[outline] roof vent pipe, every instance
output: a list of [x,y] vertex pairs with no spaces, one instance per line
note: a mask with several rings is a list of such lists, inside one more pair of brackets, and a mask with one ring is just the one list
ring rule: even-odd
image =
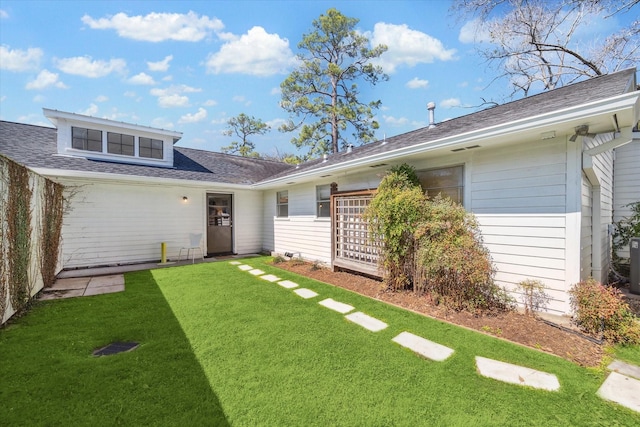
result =
[[434,112],[436,105],[434,102],[430,102],[427,104],[427,108],[429,112],[429,124],[428,128],[431,129],[436,127],[435,123]]
[[323,156],[323,162],[326,162],[328,159],[328,155],[326,152]]
[[350,143],[347,147],[347,153],[351,153],[353,150],[353,145],[351,144]]

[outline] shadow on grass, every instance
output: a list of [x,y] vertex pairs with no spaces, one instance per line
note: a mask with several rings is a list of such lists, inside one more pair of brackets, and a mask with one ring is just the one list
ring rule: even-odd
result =
[[[121,293],[37,303],[33,310],[0,332],[0,420],[7,425],[203,425],[229,426],[224,411],[180,325],[149,270],[126,275],[126,291]],[[141,343],[139,349],[111,356],[93,357],[91,351],[115,341],[136,341]]]

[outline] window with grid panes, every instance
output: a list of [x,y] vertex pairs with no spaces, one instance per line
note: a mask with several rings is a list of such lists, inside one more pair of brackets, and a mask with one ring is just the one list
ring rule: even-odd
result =
[[108,153],[125,155],[132,156],[134,155],[134,136],[121,134],[120,133],[108,132],[107,135],[107,149]]
[[84,128],[72,127],[72,148],[81,150],[98,152],[102,152],[102,131]]
[[163,141],[155,139],[140,137],[139,140],[139,156],[142,157],[158,159],[163,159]]

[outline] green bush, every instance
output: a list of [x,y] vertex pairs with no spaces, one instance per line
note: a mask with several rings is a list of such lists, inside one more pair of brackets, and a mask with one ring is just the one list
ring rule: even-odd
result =
[[390,290],[407,289],[422,293],[429,293],[432,298],[455,309],[510,309],[513,303],[504,290],[494,284],[493,278],[495,271],[487,249],[483,246],[478,224],[473,214],[466,212],[462,206],[439,196],[431,200],[424,195],[414,169],[405,164],[393,168],[383,179],[374,198],[365,213],[364,219],[368,222],[371,239],[382,241],[378,262],[383,271],[385,284]]
[[368,222],[370,235],[373,240],[380,240],[384,243],[380,249],[378,262],[383,271],[385,284],[391,290],[410,289],[412,285],[414,238],[414,234],[419,223],[424,219],[426,199],[419,185],[416,185],[417,179],[413,170],[410,166],[405,165],[390,172],[383,178],[376,194],[364,214],[364,219]]
[[415,290],[419,292],[427,292],[438,301],[454,309],[483,310],[509,310],[514,303],[504,290],[496,285],[493,280],[495,272],[488,250],[483,245],[478,223],[474,215],[468,212],[460,205],[447,198],[437,196],[425,204],[425,218],[418,226],[414,235],[416,245],[415,256]]
[[569,291],[571,298],[571,306],[574,312],[574,317],[576,324],[589,334],[602,334],[603,338],[612,343],[633,344],[640,344],[640,326],[628,305],[623,299],[621,293],[617,288],[606,287],[591,278],[577,284]]

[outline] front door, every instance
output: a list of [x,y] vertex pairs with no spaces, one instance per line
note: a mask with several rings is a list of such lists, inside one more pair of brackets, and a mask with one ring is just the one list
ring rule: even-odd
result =
[[207,194],[208,223],[207,232],[207,251],[208,255],[231,253],[233,252],[233,241],[232,224],[233,220],[232,211],[232,194]]

